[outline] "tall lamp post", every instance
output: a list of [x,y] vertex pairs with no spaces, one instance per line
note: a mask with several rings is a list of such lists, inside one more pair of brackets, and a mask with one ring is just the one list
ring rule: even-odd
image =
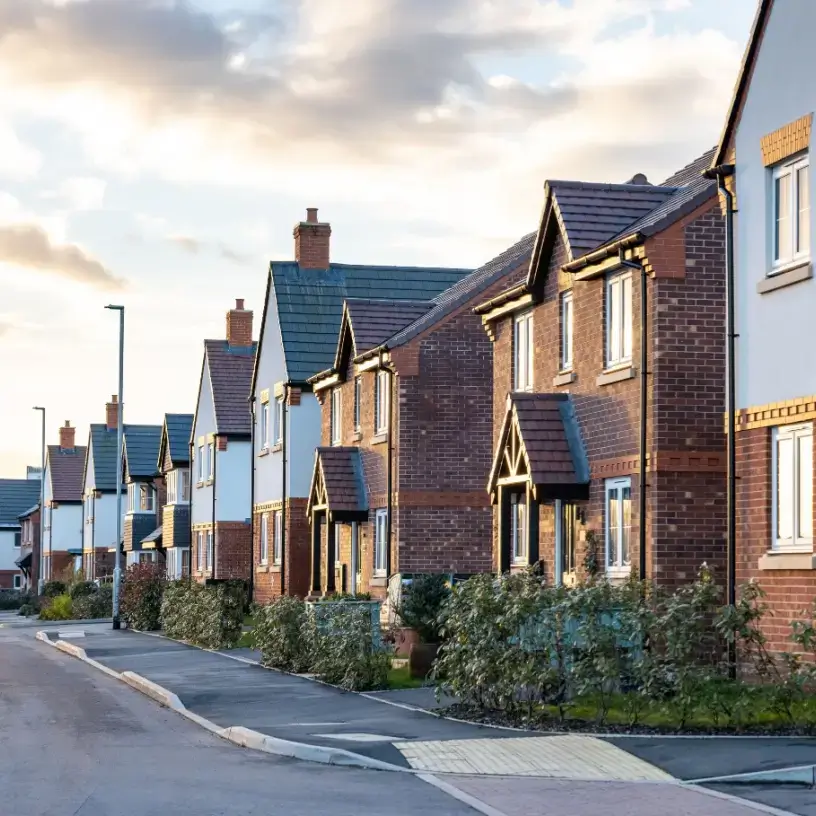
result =
[[106,309],[119,312],[119,345],[118,370],[117,449],[116,490],[117,505],[116,514],[116,538],[115,545],[113,594],[112,603],[112,628],[116,630],[120,629],[120,582],[121,576],[120,551],[122,532],[122,459],[123,437],[123,371],[124,349],[124,325],[125,307],[121,305],[106,305]]
[[44,537],[45,515],[45,477],[46,455],[46,407],[36,406],[32,409],[41,412],[41,470],[40,511],[39,548],[38,583],[38,594],[42,594],[45,582],[44,567]]

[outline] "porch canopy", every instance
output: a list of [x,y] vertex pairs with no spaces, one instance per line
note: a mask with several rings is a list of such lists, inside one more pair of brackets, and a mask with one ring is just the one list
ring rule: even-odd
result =
[[307,507],[307,514],[311,523],[312,546],[311,583],[313,592],[321,589],[321,530],[323,523],[327,523],[327,585],[329,592],[334,589],[335,524],[365,521],[368,517],[368,502],[359,447],[320,447],[316,449],[315,462]]
[[162,527],[161,525],[154,530],[142,539],[140,543],[143,549],[153,549],[162,547]]
[[[538,562],[538,505],[552,500],[577,501],[589,499],[589,466],[571,396],[567,394],[539,394],[513,393],[508,396],[505,416],[495,453],[488,484],[491,500],[499,506],[499,564],[501,572],[509,569],[511,560],[511,536],[525,535],[527,559],[530,564]],[[526,505],[526,529],[512,532],[511,503],[514,499]]]

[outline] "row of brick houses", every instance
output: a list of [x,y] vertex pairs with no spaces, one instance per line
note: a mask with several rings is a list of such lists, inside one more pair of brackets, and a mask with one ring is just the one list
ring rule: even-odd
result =
[[[116,463],[116,397],[106,406],[106,423],[92,426],[87,447],[76,447],[69,422],[46,458],[44,530],[46,578],[78,555],[87,574],[108,573],[116,546],[130,563],[164,563],[171,577],[246,579],[259,603],[286,593],[303,597],[350,591],[387,599],[403,578],[432,571],[456,576],[534,568],[550,583],[571,584],[591,571],[618,581],[637,574],[669,587],[690,580],[704,560],[725,579],[730,561],[737,582],[760,579],[777,614],[790,619],[815,593],[812,523],[816,374],[791,351],[807,345],[813,292],[809,158],[813,95],[805,83],[780,95],[780,65],[792,76],[807,75],[813,58],[807,48],[789,48],[792,38],[816,25],[816,8],[762,0],[720,143],[659,184],[638,173],[624,184],[548,179],[537,228],[478,269],[341,264],[332,260],[331,227],[311,208],[294,228],[294,260],[271,262],[256,341],[252,313],[240,298],[227,314],[225,338],[205,340],[199,389],[193,414],[167,414],[157,426],[125,425],[123,461]],[[126,491],[121,541],[115,540],[115,467],[121,467]],[[736,381],[734,413],[728,414],[729,370]],[[737,467],[728,466],[731,442]]]

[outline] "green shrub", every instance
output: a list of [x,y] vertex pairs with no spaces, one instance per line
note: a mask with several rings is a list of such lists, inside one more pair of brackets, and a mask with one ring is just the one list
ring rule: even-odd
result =
[[360,691],[386,688],[388,684],[388,674],[391,667],[391,655],[389,650],[381,646],[372,628],[371,610],[369,604],[338,603],[325,606],[321,611],[320,626],[313,626],[314,649],[313,671],[324,681],[352,691]]
[[263,665],[291,672],[302,673],[310,671],[312,664],[313,630],[313,622],[307,611],[305,603],[297,598],[282,596],[268,605],[256,609],[254,634],[256,646],[261,652]]
[[246,600],[246,591],[243,581],[222,582],[207,586],[198,584],[187,579],[168,584],[161,607],[160,614],[162,627],[168,636],[210,649],[233,649],[241,638]]
[[67,586],[65,582],[56,580],[45,582],[42,594],[48,598],[54,598],[67,592]]
[[79,598],[92,595],[96,593],[97,587],[95,583],[91,581],[80,580],[71,584],[68,589],[68,593],[74,601]]
[[17,590],[8,590],[2,589],[0,592],[0,611],[7,611],[18,610],[26,601],[26,596],[21,592]]
[[404,596],[398,608],[398,613],[403,626],[416,630],[423,643],[438,643],[440,636],[440,616],[451,592],[447,575],[415,575],[409,587],[404,590]]
[[30,617],[36,615],[38,611],[37,607],[34,603],[27,602],[22,605],[18,611],[18,616]]
[[95,587],[92,593],[74,598],[73,603],[73,612],[77,620],[97,619],[111,617],[112,615],[112,586],[107,585],[97,588]]
[[55,597],[41,610],[40,617],[41,620],[52,621],[73,620],[73,602],[70,596],[66,593]]
[[132,565],[125,574],[121,593],[121,616],[129,628],[145,631],[153,631],[160,629],[160,617],[163,593],[166,583],[165,570],[157,565],[145,563]]

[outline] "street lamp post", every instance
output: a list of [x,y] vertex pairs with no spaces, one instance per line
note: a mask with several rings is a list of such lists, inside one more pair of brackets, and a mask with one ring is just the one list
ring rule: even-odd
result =
[[121,576],[120,553],[122,530],[122,459],[123,437],[123,372],[124,350],[124,323],[125,307],[121,305],[108,305],[104,308],[119,312],[119,346],[118,369],[117,450],[116,489],[117,504],[116,515],[116,539],[115,543],[113,595],[112,601],[113,607],[113,619],[112,628],[116,630],[120,629],[120,582]]
[[45,477],[46,455],[46,407],[36,406],[32,409],[41,412],[41,467],[40,514],[39,545],[38,586],[38,594],[42,594],[45,582],[44,569],[44,537],[45,515]]

